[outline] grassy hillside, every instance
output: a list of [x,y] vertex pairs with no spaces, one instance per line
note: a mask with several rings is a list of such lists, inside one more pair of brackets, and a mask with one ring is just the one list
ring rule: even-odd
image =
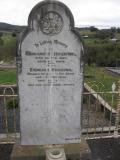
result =
[[[111,92],[112,90],[112,84],[115,83],[116,85],[116,92],[118,89],[118,82],[120,78],[120,76],[114,76],[109,73],[108,72],[105,68],[101,67],[89,67],[87,66],[85,70],[85,76],[86,74],[85,82],[92,88],[97,92]],[[115,94],[101,94],[102,97],[111,105],[115,108],[116,108],[117,104],[117,95]],[[113,103],[112,101],[113,98]]]
[[[80,33],[83,37],[85,46],[86,56],[86,62],[89,66],[93,64],[96,64],[98,66],[105,66],[114,67],[116,66],[116,62],[119,58],[120,60],[120,29],[115,29],[114,31],[111,29],[91,31],[90,29],[80,29],[79,31]],[[118,39],[115,41],[111,39],[113,39]]]
[[0,61],[3,60],[6,62],[8,62],[13,61],[16,53],[16,37],[9,33],[10,34],[3,34],[1,38],[0,36],[1,43],[0,44]]
[[2,61],[2,60],[6,62],[8,62],[13,61],[16,53],[16,37],[19,33],[25,29],[25,26],[12,25],[10,24],[0,22],[0,61]]
[[22,31],[25,27],[25,26],[12,25],[10,24],[0,22],[0,33],[1,31],[12,32],[18,32],[18,33]]
[[16,78],[17,80],[16,75],[16,70],[14,69],[9,69],[11,70],[5,69],[1,69],[0,72],[0,84],[15,84],[16,82]]
[[[111,29],[103,30],[99,30],[97,29],[93,31],[91,28],[87,28],[81,29],[77,28],[80,33],[83,37],[85,45],[85,49],[86,55],[85,59],[87,64],[90,66],[90,65],[95,64],[98,66],[107,66],[112,67],[116,66],[116,62],[119,58],[120,60],[120,28],[119,30],[115,29],[116,30]],[[3,30],[9,31],[13,31],[8,33],[2,32],[2,36],[0,33],[0,60],[8,61],[8,62],[14,59],[16,52],[16,34],[19,34],[16,32],[19,32],[24,29],[24,26],[20,27],[22,26],[11,25],[3,23],[0,23],[0,30],[5,29]],[[112,37],[113,38],[117,38],[119,40],[115,42],[111,41]]]
[[[97,91],[112,91],[112,86],[113,82],[115,82],[116,86],[120,78],[120,76],[113,76],[112,74],[108,73],[108,72],[105,68],[101,67],[90,67],[86,66],[85,70],[85,74],[86,76],[85,81],[92,86],[93,86],[93,88]],[[98,87],[95,86],[97,85]]]

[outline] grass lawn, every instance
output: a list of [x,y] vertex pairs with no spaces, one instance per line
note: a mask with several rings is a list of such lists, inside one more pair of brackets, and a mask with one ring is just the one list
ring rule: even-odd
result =
[[17,80],[16,75],[16,70],[14,69],[8,69],[10,70],[6,69],[0,69],[0,84],[16,84],[16,78]]
[[[120,81],[120,76],[114,76],[109,73],[108,72],[105,68],[99,67],[86,67],[85,70],[85,82],[92,88],[97,92],[108,92],[112,91],[112,87],[113,81],[116,85],[116,92],[118,88],[118,86],[117,88],[118,84],[119,79]],[[102,94],[102,97],[111,105],[115,108],[116,108],[117,102],[117,95],[115,94]],[[113,97],[113,101],[112,103],[112,99]]]
[[[116,87],[120,78],[120,76],[114,76],[109,73],[108,72],[105,68],[101,67],[86,67],[85,70],[85,81],[90,84],[94,86],[92,87],[97,91],[112,91],[112,85],[114,81],[116,85]],[[94,85],[92,84],[95,84],[99,87],[97,87]]]

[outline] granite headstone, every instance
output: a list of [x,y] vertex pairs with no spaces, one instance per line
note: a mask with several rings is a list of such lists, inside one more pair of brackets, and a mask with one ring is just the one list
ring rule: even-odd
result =
[[18,66],[18,81],[19,93],[20,113],[21,137],[21,145],[33,145],[56,144],[80,143],[81,125],[80,123],[81,119],[81,103],[83,87],[83,45],[79,34],[74,28],[74,20],[70,10],[63,3],[56,1],[43,1],[35,6],[32,10],[29,16],[28,21],[28,26],[26,30],[21,34],[18,46],[17,64]]

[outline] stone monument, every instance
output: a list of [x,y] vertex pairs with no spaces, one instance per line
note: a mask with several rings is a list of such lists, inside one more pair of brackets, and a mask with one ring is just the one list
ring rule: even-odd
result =
[[43,1],[35,6],[32,10],[29,16],[28,21],[28,27],[22,34],[19,41],[18,48],[17,62],[18,64],[18,81],[19,91],[20,113],[21,137],[21,145],[36,145],[55,144],[59,144],[80,143],[80,139],[81,127],[80,123],[81,119],[81,103],[83,88],[83,45],[79,33],[75,30],[74,25],[74,20],[71,11],[63,3],[56,1]]
[[21,34],[18,45],[17,60],[19,97],[20,111],[21,145],[14,145],[10,160],[36,160],[43,159],[46,155],[46,160],[65,160],[67,158],[79,159],[83,157],[89,159],[90,151],[86,143],[80,143],[81,135],[81,107],[83,87],[83,55],[84,51],[82,42],[79,34],[74,27],[74,20],[71,11],[63,3],[56,1],[43,1],[34,7],[31,12],[28,19],[28,26],[25,31]]

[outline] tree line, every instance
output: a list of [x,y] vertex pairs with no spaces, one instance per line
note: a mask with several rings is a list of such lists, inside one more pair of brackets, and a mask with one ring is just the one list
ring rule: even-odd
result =
[[[110,29],[106,29],[100,30],[92,26],[92,27],[83,30],[86,30],[86,33],[89,33],[87,38],[84,39],[85,47],[85,59],[87,64],[90,65],[94,64],[98,66],[106,66],[115,67],[119,60],[120,62],[120,38],[119,40],[120,34],[120,28],[117,28],[113,27]],[[16,37],[17,33],[16,32],[12,32],[8,34],[7,34],[0,32],[0,61],[3,60],[7,61],[12,60],[13,60],[16,54]],[[118,40],[116,41],[110,41],[110,39],[118,37]],[[85,31],[82,35],[84,36],[85,35]],[[82,30],[79,31],[82,32]],[[7,40],[8,39],[10,40]]]
[[[120,37],[120,28],[117,28],[113,27],[110,29],[99,30],[96,28],[91,26],[90,31],[94,33],[92,34],[90,34],[88,38],[84,40],[85,44],[86,62],[89,66],[93,64],[97,65],[98,66],[116,67],[114,66],[118,65],[118,61],[120,61],[120,39],[118,38],[116,38],[116,36]],[[114,40],[111,39],[115,38],[114,39]],[[120,67],[120,64],[119,65]]]

